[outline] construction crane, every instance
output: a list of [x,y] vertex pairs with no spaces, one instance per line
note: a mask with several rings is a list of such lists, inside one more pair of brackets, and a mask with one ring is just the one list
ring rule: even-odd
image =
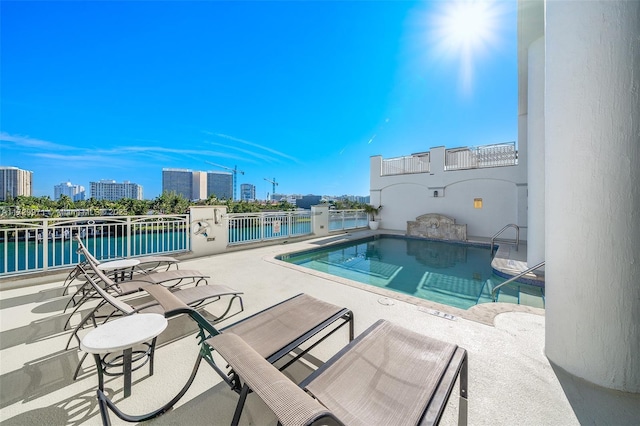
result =
[[228,167],[207,161],[205,161],[205,162],[214,166],[228,170],[232,172],[232,177],[233,183],[232,181],[233,189],[233,200],[234,202],[237,198],[236,196],[237,192],[237,173],[244,175],[244,171],[237,170],[237,164],[233,169]]
[[270,180],[266,178],[264,178],[264,180],[272,184],[272,197],[275,195],[276,187],[278,184],[275,179],[274,177],[273,180]]

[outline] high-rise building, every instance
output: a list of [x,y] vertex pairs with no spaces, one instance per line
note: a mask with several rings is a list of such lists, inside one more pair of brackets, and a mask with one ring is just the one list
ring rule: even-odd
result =
[[243,201],[255,201],[256,199],[256,189],[255,185],[246,183],[240,185],[240,199]]
[[207,197],[213,195],[219,199],[233,199],[233,175],[229,172],[215,172],[209,171],[207,174]]
[[102,180],[98,182],[90,182],[91,192],[91,197],[97,200],[103,200],[116,201],[120,199],[127,198],[142,200],[143,198],[143,189],[140,185],[127,181],[123,181],[123,183],[118,183],[114,180]]
[[19,196],[32,196],[32,186],[33,172],[20,169],[16,167],[4,167],[0,166],[0,201],[5,201],[8,199]]
[[[162,192],[174,192],[190,200],[195,198],[199,200],[199,196],[194,198],[194,181],[195,179],[193,170],[183,169],[164,168],[162,171]],[[200,191],[200,187],[198,187],[198,192]]]
[[74,201],[80,201],[85,199],[85,190],[84,186],[79,185],[75,185],[68,181],[69,182],[64,182],[54,186],[54,199],[57,200],[63,195],[66,195]]

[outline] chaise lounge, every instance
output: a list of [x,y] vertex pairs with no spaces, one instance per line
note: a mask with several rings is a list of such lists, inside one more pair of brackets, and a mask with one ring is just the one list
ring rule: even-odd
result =
[[240,321],[219,330],[196,310],[186,305],[167,289],[161,286],[148,286],[143,289],[153,296],[161,305],[167,318],[185,314],[190,316],[199,326],[198,339],[200,350],[190,376],[183,387],[174,398],[163,406],[149,413],[141,415],[131,415],[121,412],[100,388],[97,392],[103,423],[109,424],[108,410],[112,411],[121,419],[131,422],[139,422],[159,416],[176,404],[189,388],[195,378],[202,360],[205,360],[234,391],[241,392],[242,384],[235,370],[221,367],[213,357],[212,337],[220,335],[234,335],[246,342],[258,356],[268,364],[273,364],[279,361],[281,372],[345,325],[349,325],[349,340],[353,340],[353,314],[350,310],[314,298],[305,294],[300,294],[268,308]]
[[237,335],[221,334],[210,339],[210,344],[230,365],[244,383],[231,425],[238,425],[248,392],[253,390],[276,415],[280,424],[293,426],[318,424],[359,425],[429,425],[438,424],[458,376],[460,380],[459,424],[466,424],[467,412],[467,358],[465,350],[454,345],[426,337],[384,320],[379,320],[362,334],[313,373],[298,386],[267,362]]
[[[80,347],[81,340],[78,333],[90,320],[96,326],[97,313],[100,309],[107,306],[113,309],[103,318],[102,325],[113,316],[127,316],[139,313],[155,313],[166,314],[164,309],[156,300],[136,302],[136,300],[122,300],[115,297],[96,282],[95,277],[88,274],[85,277],[88,283],[94,288],[95,294],[101,298],[97,305],[85,315],[74,329],[67,343],[66,350],[75,336]],[[229,300],[222,313],[217,314],[212,322],[214,324],[242,312],[244,308],[242,298],[242,293],[227,286],[213,284],[204,286],[173,289],[172,296],[191,309],[201,308],[211,303],[219,301],[222,297],[230,296]],[[72,378],[75,380],[86,357],[86,352],[80,360]],[[235,299],[239,301],[239,310],[229,316]],[[136,282],[143,288],[155,285],[143,282]],[[99,271],[94,271],[103,279],[108,279]]]
[[[161,271],[168,271],[174,264],[177,270],[178,266],[179,260],[173,257],[165,255],[145,255],[132,258],[140,261],[136,267],[136,271],[146,274]],[[84,256],[85,260],[80,262],[74,269],[70,271],[63,284],[63,295],[67,294],[68,288],[75,279],[84,279],[84,273],[90,261],[96,265],[102,263],[90,253],[79,235],[75,235],[74,239],[78,245],[77,253]]]
[[[362,425],[421,424],[438,424],[458,377],[460,389],[459,424],[467,424],[467,352],[456,345],[436,340],[383,320],[379,320],[303,381],[299,387],[272,365],[274,361],[256,349],[253,336],[234,332],[234,326],[205,340],[208,346],[222,356],[231,368],[235,389],[241,382],[240,396],[232,424],[238,425],[248,393],[254,391],[277,416],[279,423],[286,425],[324,424],[328,419],[330,424]],[[179,312],[190,314],[196,321],[198,316],[167,292],[157,288],[150,288],[150,293],[164,305],[167,317]],[[303,312],[291,315],[298,320]]]

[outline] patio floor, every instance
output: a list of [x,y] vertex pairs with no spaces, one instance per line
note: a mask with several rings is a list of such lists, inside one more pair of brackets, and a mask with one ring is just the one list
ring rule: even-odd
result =
[[[211,276],[210,282],[228,285],[244,292],[245,312],[220,325],[226,325],[299,293],[305,293],[354,311],[356,336],[381,317],[426,335],[463,346],[469,353],[469,425],[525,425],[636,424],[640,414],[640,396],[605,390],[575,378],[552,366],[544,355],[544,310],[501,304],[478,305],[468,312],[376,289],[375,293],[361,285],[282,263],[274,259],[276,255],[315,247],[337,239],[353,238],[362,234],[353,233],[298,242],[233,251],[218,255],[184,260],[180,269],[196,269]],[[72,381],[73,372],[82,353],[78,349],[64,350],[70,332],[60,331],[68,315],[61,313],[69,297],[60,295],[65,275],[47,276],[42,284],[0,291],[0,422],[4,425],[70,425],[101,424],[95,393],[97,378],[92,359],[86,359],[79,380]],[[197,354],[193,323],[182,317],[170,321],[168,329],[160,336],[154,376],[147,377],[147,367],[135,372],[132,396],[122,399],[122,377],[107,378],[106,385],[118,407],[127,412],[140,413],[152,410],[171,398],[188,377]],[[173,410],[146,424],[169,425],[230,424],[237,398],[209,366],[203,364],[192,387]],[[290,372],[294,379],[301,378],[309,369],[314,359],[325,360],[347,342],[347,332],[342,330],[312,351],[313,358],[293,365]],[[245,425],[276,425],[276,418],[253,393],[248,399],[241,421]],[[457,424],[457,385],[440,424]],[[442,318],[439,311],[453,315],[453,319]],[[112,424],[125,424],[111,414]],[[214,313],[219,306],[212,304],[208,309]]]

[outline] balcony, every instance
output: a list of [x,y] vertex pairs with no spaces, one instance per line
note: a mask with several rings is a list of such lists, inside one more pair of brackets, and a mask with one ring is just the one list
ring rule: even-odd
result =
[[[444,166],[443,170],[448,171],[514,166],[518,164],[518,154],[516,149],[515,142],[510,142],[473,147],[463,147],[444,150]],[[441,165],[432,163],[434,159],[432,153],[428,151],[395,158],[382,159],[381,165],[380,176],[390,176],[437,172]]]

